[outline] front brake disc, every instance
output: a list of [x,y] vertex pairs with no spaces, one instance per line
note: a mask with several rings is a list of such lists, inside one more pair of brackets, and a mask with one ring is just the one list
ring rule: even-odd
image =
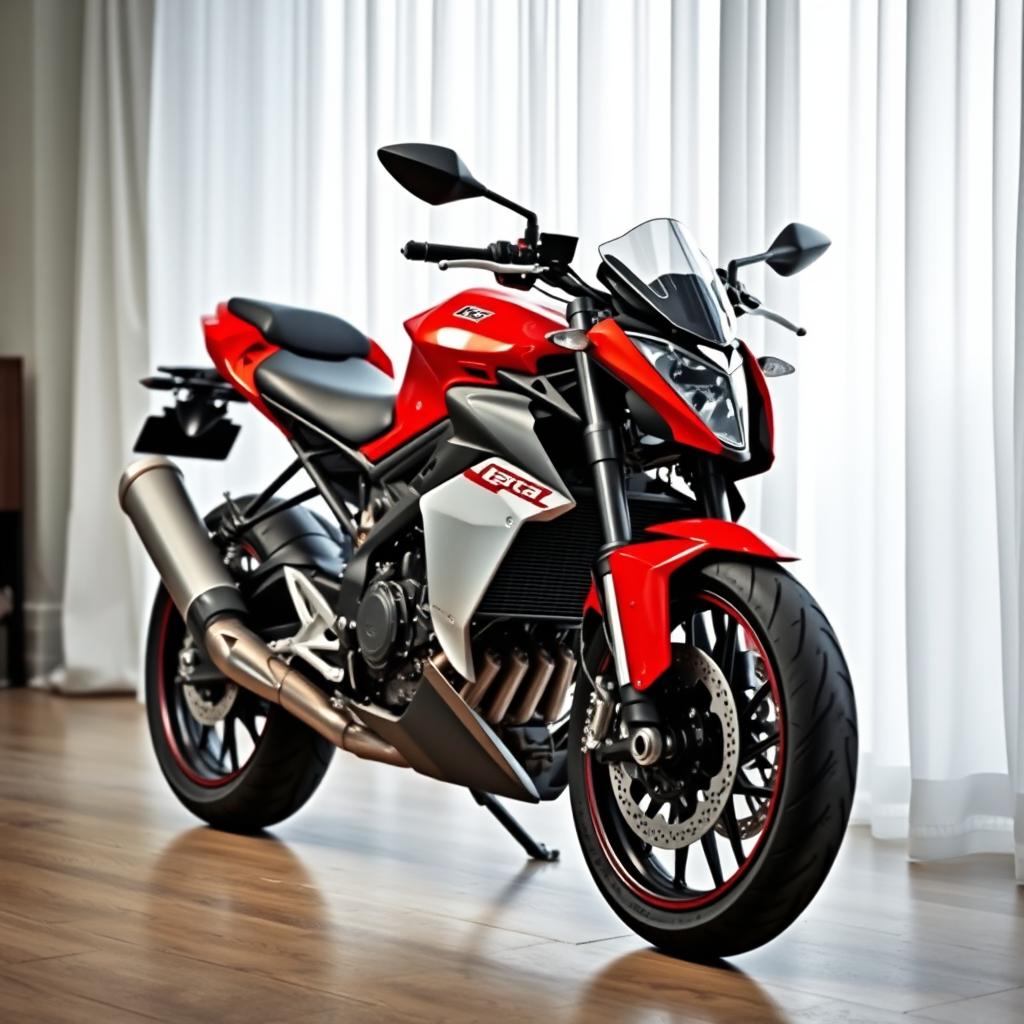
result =
[[[670,822],[664,813],[667,804],[657,807],[657,801],[645,792],[637,799],[632,793],[638,780],[626,763],[614,762],[609,768],[614,793],[623,817],[633,832],[651,846],[666,849],[678,849],[694,843],[714,827],[730,799],[738,768],[739,752],[739,725],[737,708],[730,688],[720,668],[709,655],[693,645],[673,645],[675,668],[688,684],[705,687],[710,696],[709,712],[717,718],[721,726],[723,741],[722,763],[706,788],[697,794],[696,804],[682,821]],[[652,801],[641,806],[645,799]]]

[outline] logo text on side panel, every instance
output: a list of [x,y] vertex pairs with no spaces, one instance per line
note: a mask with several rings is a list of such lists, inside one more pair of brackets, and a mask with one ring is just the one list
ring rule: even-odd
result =
[[546,508],[545,500],[553,493],[551,489],[519,475],[497,463],[492,462],[479,470],[473,469],[466,470],[464,476],[491,492],[507,491],[524,500],[541,508]]

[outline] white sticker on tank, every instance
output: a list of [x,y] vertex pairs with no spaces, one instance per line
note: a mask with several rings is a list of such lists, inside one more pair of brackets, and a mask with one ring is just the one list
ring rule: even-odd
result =
[[452,315],[475,322],[479,322],[493,315],[495,312],[472,305],[466,305],[455,311]]

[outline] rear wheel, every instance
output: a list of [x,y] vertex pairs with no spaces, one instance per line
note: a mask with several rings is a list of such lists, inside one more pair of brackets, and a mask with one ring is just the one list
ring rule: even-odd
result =
[[[309,799],[326,772],[335,747],[280,707],[266,702],[222,676],[195,644],[165,588],[160,587],[155,598],[147,638],[146,663],[146,707],[151,739],[163,774],[181,803],[208,824],[230,831],[257,831],[287,818]],[[231,567],[240,578],[272,553],[264,548],[266,531],[248,538]],[[311,517],[299,508],[274,515],[276,541],[291,532],[298,536],[309,533]],[[214,529],[222,509],[207,516],[207,526]],[[295,519],[290,532],[287,519]]]
[[[645,768],[632,761],[604,762],[581,748],[594,691],[585,683],[576,687],[570,727],[570,792],[577,831],[593,877],[613,909],[636,932],[667,951],[697,959],[732,955],[757,947],[781,932],[802,912],[824,880],[842,840],[854,791],[857,748],[855,709],[848,671],[834,634],[820,609],[797,581],[778,566],[719,561],[703,568],[673,600],[673,666],[649,692],[670,742],[661,758]],[[603,631],[597,630],[584,656],[591,674],[611,671]],[[617,712],[609,735],[620,735]]]

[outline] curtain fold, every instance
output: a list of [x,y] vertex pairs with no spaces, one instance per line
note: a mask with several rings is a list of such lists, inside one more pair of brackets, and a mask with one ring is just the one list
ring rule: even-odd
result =
[[79,215],[76,292],[70,498],[63,628],[66,668],[59,686],[70,692],[134,688],[140,675],[141,643],[147,612],[139,598],[145,570],[141,553],[126,531],[117,504],[117,482],[148,404],[137,380],[151,371],[146,273],[148,236],[146,211],[153,4],[148,0],[125,5],[114,0],[87,0],[84,18],[80,130]]
[[[1014,849],[1017,880],[1024,880],[1024,626],[1020,620],[1024,602],[1024,72],[1024,42],[1019,49],[1014,42],[1022,40],[1024,13],[1014,0],[999,0],[997,15],[996,99],[995,103],[997,130],[1001,141],[996,150],[993,221],[1001,226],[997,237],[1000,243],[995,254],[997,291],[996,322],[1000,382],[1012,381],[1012,396],[1003,393],[1000,405],[1003,414],[997,420],[1001,441],[999,452],[1000,479],[1012,486],[1012,495],[1004,497],[1000,522],[1000,540],[1003,594],[1011,594],[1004,607],[1003,636],[1007,745],[1014,798]],[[1013,220],[1006,215],[1012,207],[1014,160],[1016,154],[1017,197],[1015,246],[1011,249]],[[1005,350],[1010,336],[1010,310],[1012,314],[1015,360]],[[1011,125],[1016,125],[1018,145],[1014,144]],[[1012,435],[1012,447],[1001,439]]]
[[[778,459],[769,476],[744,485],[747,519],[805,556],[794,570],[826,608],[850,660],[860,710],[863,752],[857,813],[881,837],[909,836],[911,855],[924,858],[1015,847],[1023,879],[1024,815],[1021,590],[1024,573],[1024,359],[1024,229],[1020,220],[1022,0],[721,0],[577,0],[438,0],[156,1],[150,130],[144,124],[145,69],[117,51],[145,22],[139,7],[91,3],[86,72],[80,308],[75,443],[103,454],[77,461],[67,613],[69,666],[95,679],[130,678],[147,585],[112,498],[116,475],[146,401],[132,382],[154,362],[204,359],[197,317],[231,294],[247,294],[334,311],[365,328],[404,366],[402,320],[457,287],[493,283],[484,274],[449,278],[401,261],[397,249],[408,237],[465,241],[514,236],[517,218],[482,201],[430,209],[399,190],[375,162],[377,146],[410,138],[453,145],[480,180],[538,210],[549,230],[580,233],[578,266],[592,278],[598,243],[651,216],[675,215],[691,225],[716,263],[763,248],[789,219],[810,222],[833,236],[833,250],[798,279],[783,280],[759,267],[744,274],[750,289],[809,328],[802,340],[755,320],[742,326],[753,347],[796,363],[797,375],[773,381]],[[185,467],[199,505],[213,505],[222,490],[251,487],[288,457],[274,431],[249,410],[237,451],[227,465]],[[98,575],[112,581],[101,600],[93,594]],[[111,414],[90,420],[95,399]],[[99,267],[116,267],[110,286]]]
[[[1016,730],[1011,718],[1020,680],[1004,673],[1003,645],[1014,647],[1019,626],[1002,620],[998,539],[997,479],[1014,479],[1015,466],[995,444],[997,408],[1007,368],[996,363],[992,296],[994,224],[1006,213],[993,207],[993,159],[1000,132],[1010,126],[994,121],[996,14],[994,2],[939,3],[910,0],[907,17],[906,328],[907,377],[906,484],[907,667],[912,765],[910,848],[912,857],[952,856],[979,848],[1011,850],[1013,813],[1009,752]],[[1004,606],[1015,602],[1004,571]]]

